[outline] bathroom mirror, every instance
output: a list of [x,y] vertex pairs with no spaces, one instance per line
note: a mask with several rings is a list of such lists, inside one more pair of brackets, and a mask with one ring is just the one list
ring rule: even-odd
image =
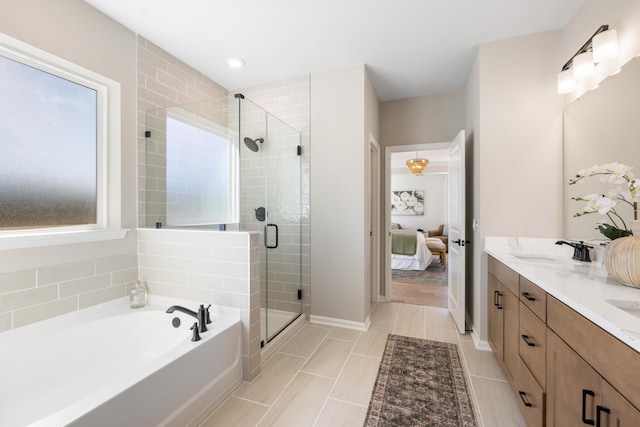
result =
[[[563,222],[564,238],[584,240],[605,238],[595,228],[596,223],[607,220],[607,216],[596,213],[576,218],[574,214],[582,211],[587,202],[571,201],[571,197],[582,196],[593,193],[605,194],[616,185],[601,182],[596,178],[592,178],[583,184],[568,185],[569,179],[579,171],[594,165],[615,162],[622,163],[634,167],[633,172],[640,178],[640,58],[635,58],[622,67],[621,72],[604,80],[597,89],[588,92],[579,99],[566,107],[564,113],[564,129]],[[627,223],[633,219],[631,207],[620,203],[615,207]]]

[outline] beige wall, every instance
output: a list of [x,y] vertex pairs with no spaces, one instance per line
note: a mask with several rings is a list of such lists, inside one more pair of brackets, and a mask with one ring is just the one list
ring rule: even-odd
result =
[[364,245],[369,239],[362,222],[367,215],[365,207],[365,167],[369,146],[365,107],[366,96],[365,67],[361,65],[324,73],[311,75],[311,128],[313,133],[311,147],[311,264],[311,319],[338,319],[358,325],[363,325],[368,316],[367,284],[365,278],[365,254]]
[[385,146],[389,146],[443,142],[450,142],[464,126],[465,108],[464,91],[446,93],[405,99],[382,102],[380,108],[380,122],[381,144]]
[[[372,280],[376,280],[373,269],[379,269],[378,262],[372,256],[372,238],[375,243],[374,235],[369,231],[374,231],[374,224],[377,215],[378,222],[380,217],[380,211],[372,214],[372,210],[379,209],[379,203],[376,203],[377,198],[371,194],[373,190],[373,184],[372,182],[374,174],[372,163],[379,158],[381,163],[383,156],[382,148],[377,155],[371,151],[372,139],[379,145],[380,135],[380,102],[367,69],[365,65],[365,93],[364,106],[365,110],[364,133],[364,150],[365,156],[364,160],[365,174],[365,202],[364,209],[365,215],[363,223],[365,239],[363,243],[365,250],[365,264],[364,279],[365,295],[363,303],[363,308],[365,315],[365,319],[370,318],[371,287]],[[382,166],[379,162],[378,167],[378,173]]]
[[562,97],[557,95],[555,81],[560,58],[561,31],[552,31],[480,45],[468,90],[471,118],[467,119],[476,157],[473,162],[474,198],[474,216],[480,220],[480,229],[473,237],[473,285],[472,300],[474,339],[486,340],[487,311],[486,302],[486,255],[483,250],[485,236],[510,236],[555,237],[561,235],[562,179]]
[[[121,89],[121,214],[123,228],[136,229],[136,62],[135,35],[124,27],[94,9],[82,1],[74,0],[49,1],[45,0],[5,0],[0,3],[0,32],[119,82]],[[130,231],[125,239],[100,242],[0,251],[0,274],[6,274],[0,278],[0,321],[6,329],[11,326],[11,312],[15,326],[77,309],[92,302],[96,303],[126,295],[124,283],[135,278],[136,265],[130,264],[136,253],[136,231]],[[61,271],[60,275],[45,284],[40,280],[31,280],[32,275],[48,271]]]

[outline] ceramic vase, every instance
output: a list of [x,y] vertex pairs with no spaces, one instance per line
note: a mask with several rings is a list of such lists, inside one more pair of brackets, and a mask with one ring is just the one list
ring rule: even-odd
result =
[[623,284],[634,287],[640,288],[640,220],[636,220],[632,222],[632,227],[633,236],[619,238],[614,240],[606,246],[604,253],[604,266],[610,277]]

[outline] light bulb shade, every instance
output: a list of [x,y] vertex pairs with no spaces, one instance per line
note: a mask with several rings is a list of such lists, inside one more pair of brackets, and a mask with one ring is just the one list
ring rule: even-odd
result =
[[416,158],[414,159],[410,159],[405,162],[407,166],[413,175],[414,174],[418,175],[422,174],[424,170],[427,166],[429,162],[429,159]]
[[610,60],[617,56],[618,50],[617,34],[615,30],[608,30],[600,33],[593,37],[592,43],[593,49],[593,62],[599,63]]
[[573,58],[573,76],[575,80],[582,80],[586,79],[590,77],[594,74],[595,70],[593,59],[593,53],[589,51],[578,55]]
[[576,81],[573,77],[573,72],[570,68],[559,73],[557,76],[558,94],[566,94],[571,92],[576,89]]

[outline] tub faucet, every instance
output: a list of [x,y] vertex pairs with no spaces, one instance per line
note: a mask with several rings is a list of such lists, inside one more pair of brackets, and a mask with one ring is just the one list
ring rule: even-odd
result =
[[191,342],[192,340],[193,342],[201,340],[198,329],[198,322],[195,322],[191,328],[189,329],[193,331]]
[[197,324],[199,324],[199,332],[202,333],[207,331],[207,316],[208,308],[206,308],[201,304],[197,312],[188,309],[180,306],[175,305],[170,307],[166,310],[166,313],[172,313],[175,311],[179,311],[186,314],[191,316],[197,319]]
[[579,241],[579,243],[574,243],[560,240],[555,243],[557,245],[561,245],[565,244],[570,246],[574,248],[574,252],[573,259],[585,262],[591,262],[589,253],[589,249],[593,249],[593,246],[585,245],[583,241]]

